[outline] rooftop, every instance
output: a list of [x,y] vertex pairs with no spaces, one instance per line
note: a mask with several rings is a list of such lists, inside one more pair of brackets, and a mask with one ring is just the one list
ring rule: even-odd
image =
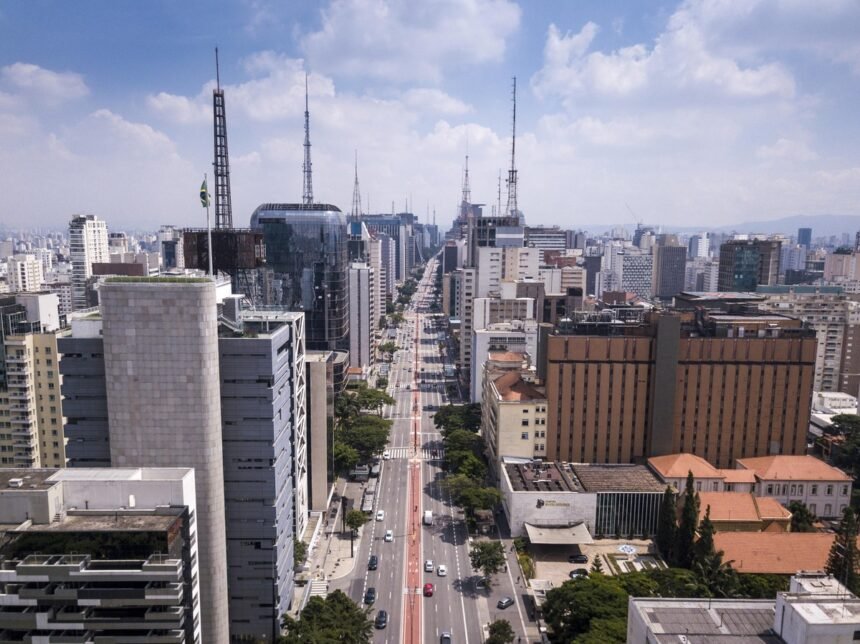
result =
[[646,466],[627,464],[570,464],[570,467],[586,492],[661,492],[665,491],[665,486]]
[[528,492],[580,492],[584,491],[577,481],[555,463],[549,462],[540,464],[524,463],[506,463],[505,468],[513,490]]
[[710,516],[712,521],[720,523],[729,522],[759,522],[765,519],[774,520],[789,520],[792,514],[772,498],[757,497],[745,492],[700,492],[700,520],[704,517],[708,508],[710,508]]
[[[0,469],[0,493],[19,490],[24,491],[28,491],[34,489],[48,489],[54,485],[50,477],[59,470],[53,469]],[[21,486],[17,485],[14,481],[21,481]]]
[[690,471],[695,478],[723,478],[722,473],[703,458],[689,453],[681,453],[648,458],[648,463],[663,479],[672,478],[686,478]]
[[717,532],[714,537],[715,549],[724,551],[724,561],[732,561],[732,566],[740,573],[760,573],[792,575],[802,570],[823,570],[835,536],[829,533],[739,532]]
[[831,481],[851,481],[850,477],[845,473],[813,456],[807,455],[792,456],[788,455],[771,456],[737,459],[738,468],[753,470],[758,478],[765,480],[787,480],[808,481],[812,480]]
[[662,644],[684,642],[691,644],[780,644],[783,640],[772,632],[774,617],[774,600],[733,600],[715,599],[711,600],[660,598],[631,598],[629,608],[630,613],[637,612],[652,633],[647,641]]
[[504,373],[492,382],[500,398],[506,402],[525,402],[537,400],[546,400],[545,393],[530,383],[523,380],[518,371],[509,371]]
[[173,526],[177,519],[176,515],[158,515],[147,513],[123,514],[106,511],[89,511],[85,514],[68,515],[60,521],[54,521],[48,524],[33,524],[24,531],[30,533],[85,532],[166,532]]

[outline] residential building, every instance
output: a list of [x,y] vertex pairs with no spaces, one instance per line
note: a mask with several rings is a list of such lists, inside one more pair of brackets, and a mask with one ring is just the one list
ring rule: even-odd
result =
[[0,606],[0,642],[163,642],[191,644],[214,641],[201,625],[201,584],[198,572],[198,517],[193,468],[124,468],[120,469],[32,469],[0,472],[0,573],[3,584]]
[[[664,598],[628,598],[627,644],[645,642],[705,642],[718,641],[722,644],[750,644],[754,642],[778,644],[803,644],[848,643],[854,640],[860,626],[860,600],[833,578],[822,573],[801,573],[792,577],[788,593],[778,592],[776,600]],[[726,533],[720,537],[757,536],[740,533]],[[770,537],[788,537],[793,535],[774,534]]]
[[75,215],[70,222],[69,231],[69,251],[72,268],[71,285],[73,310],[87,308],[86,287],[87,280],[92,276],[92,264],[99,262],[110,262],[109,253],[107,226],[104,221],[93,215]]
[[718,285],[718,291],[755,291],[758,285],[774,285],[778,283],[781,241],[746,239],[740,240],[728,240],[720,246]]
[[478,297],[473,300],[473,325],[475,329],[485,329],[488,325],[515,320],[535,320],[535,299],[527,297],[516,297],[512,298],[500,297]]
[[473,299],[477,297],[477,283],[478,271],[474,268],[462,268],[451,274],[459,280],[455,292],[457,308],[457,316],[460,321],[460,337],[459,342],[460,346],[459,367],[461,374],[465,375],[469,374],[472,366]]
[[538,326],[536,320],[510,320],[512,321],[490,324],[484,329],[475,329],[472,333],[472,366],[470,376],[470,400],[474,403],[481,403],[483,391],[483,377],[484,365],[490,353],[502,351],[524,353],[530,356],[531,360],[535,363],[539,362],[541,357],[538,353]]
[[798,245],[803,246],[806,250],[810,250],[811,246],[812,238],[812,228],[798,228],[797,241]]
[[7,278],[11,293],[23,292],[32,292],[41,290],[44,279],[41,261],[34,255],[30,254],[12,255],[8,260],[7,265],[8,269]]
[[329,493],[335,476],[330,456],[330,438],[333,427],[334,409],[333,352],[307,351],[305,356],[306,366],[306,421],[308,445],[308,505],[310,510],[316,512],[325,512],[328,508]]
[[675,235],[659,235],[657,244],[654,248],[653,259],[653,276],[652,293],[654,297],[664,300],[669,300],[675,295],[683,291],[684,287],[687,249],[679,244]]
[[200,578],[203,636],[208,643],[228,641],[227,563],[222,438],[217,317],[214,280],[206,279],[115,278],[106,282],[100,290],[110,450],[112,467],[194,467],[197,493]]
[[652,312],[624,308],[622,318],[616,310],[574,314],[547,339],[548,459],[573,462],[624,463],[641,461],[650,456],[687,452],[698,455],[720,468],[731,466],[736,459],[771,454],[801,454],[805,453],[815,361],[815,334],[798,320],[770,313],[694,311]]
[[376,271],[365,263],[354,262],[349,266],[348,277],[349,311],[349,351],[350,367],[361,369],[364,374],[375,361],[375,352],[376,348],[375,333],[378,323],[376,297],[377,293],[376,276]]
[[653,292],[653,255],[628,251],[621,256],[621,290],[634,293],[644,299],[651,299]]
[[497,476],[504,457],[528,459],[543,459],[546,455],[546,433],[547,403],[545,393],[535,382],[534,372],[528,369],[528,355],[515,352],[491,352],[485,365],[483,379],[482,416],[481,433],[486,443],[488,459]]
[[267,270],[272,270],[273,288],[273,301],[264,303],[280,306],[292,311],[303,311],[306,317],[306,347],[313,350],[349,350],[349,341],[347,233],[345,216],[337,207],[326,204],[293,204],[271,203],[259,206],[251,216],[251,229],[262,231],[265,244]]
[[57,347],[57,334],[59,330],[58,299],[53,293],[20,293],[13,296],[0,298],[0,468],[47,467],[62,467],[66,466],[65,443],[63,432],[63,412],[60,399],[60,381]]
[[592,538],[650,536],[655,535],[664,487],[648,468],[640,465],[606,465],[528,461],[507,458],[502,467],[499,485],[502,496],[502,506],[507,516],[513,537],[528,535],[532,544],[570,545],[591,542]]
[[306,376],[303,313],[241,308],[241,295],[225,298],[219,319],[218,362],[220,372],[221,430],[226,528],[227,584],[229,595],[230,635],[232,639],[251,638],[258,640],[271,637],[278,630],[281,616],[289,609],[293,595],[293,537],[302,539],[308,518],[308,442],[306,418]]
[[710,241],[708,233],[701,233],[690,236],[688,246],[688,255],[690,259],[704,258],[708,258],[710,254]]

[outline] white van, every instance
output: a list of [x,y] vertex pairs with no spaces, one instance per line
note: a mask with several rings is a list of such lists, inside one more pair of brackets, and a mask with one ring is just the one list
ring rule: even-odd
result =
[[424,511],[423,518],[423,524],[428,526],[433,524],[433,515],[432,511],[426,510],[428,511]]

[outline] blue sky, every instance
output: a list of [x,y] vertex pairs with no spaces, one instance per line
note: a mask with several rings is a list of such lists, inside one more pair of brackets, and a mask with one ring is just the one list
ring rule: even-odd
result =
[[518,156],[520,205],[529,222],[579,227],[642,220],[666,225],[709,226],[799,214],[860,214],[860,4],[854,0],[690,0],[678,3],[464,0],[460,2],[360,0],[292,2],[0,2],[0,223],[62,227],[74,212],[98,213],[114,228],[153,228],[162,223],[197,225],[203,221],[196,194],[202,174],[211,168],[211,91],[214,80],[213,48],[220,47],[228,116],[235,225],[245,225],[258,203],[300,199],[304,73],[309,72],[315,197],[347,210],[351,207],[354,151],[358,149],[363,205],[375,211],[401,210],[407,198],[418,215],[435,208],[438,222],[450,221],[459,197],[464,156],[468,147],[474,201],[495,203],[497,175],[510,162],[510,77],[518,76]]

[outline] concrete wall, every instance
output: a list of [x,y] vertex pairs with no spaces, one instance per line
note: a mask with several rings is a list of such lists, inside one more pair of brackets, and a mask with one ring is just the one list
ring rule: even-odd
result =
[[100,290],[103,321],[106,384],[112,465],[116,467],[194,467],[196,472],[202,621],[202,636],[206,642],[225,643],[229,640],[228,618],[223,465],[217,328],[214,281],[163,282],[146,280],[134,282],[107,281]]

